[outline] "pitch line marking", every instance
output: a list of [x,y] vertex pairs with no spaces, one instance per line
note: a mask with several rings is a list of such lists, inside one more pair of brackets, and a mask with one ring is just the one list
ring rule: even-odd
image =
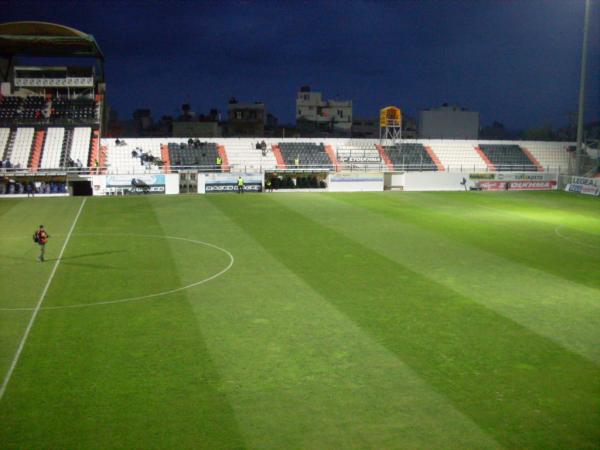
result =
[[[38,308],[41,310],[50,310],[65,309],[82,308],[95,306],[108,305],[130,302],[165,296],[191,288],[208,282],[222,275],[226,272],[231,269],[235,261],[234,257],[228,250],[207,242],[191,239],[173,236],[157,235],[148,235],[124,233],[115,233],[111,234],[97,233],[81,233],[74,236],[109,236],[132,237],[159,238],[176,240],[188,242],[213,248],[223,252],[229,257],[229,262],[227,266],[217,273],[209,277],[178,288],[147,295],[91,303],[57,306],[53,306]],[[0,308],[0,311],[30,311],[35,308]]]
[[600,249],[600,246],[598,246],[591,244],[585,243],[567,236],[563,235],[559,230],[564,225],[560,225],[556,227],[555,227],[554,231],[557,236],[570,242],[585,246],[586,247],[596,249]]
[[60,252],[45,286],[35,307],[29,309],[34,311],[33,312],[23,335],[19,343],[17,350],[0,388],[0,401],[1,401],[23,350],[33,325],[48,291],[50,285],[54,277],[60,262],[68,243],[86,202],[87,198],[84,198],[69,230]]

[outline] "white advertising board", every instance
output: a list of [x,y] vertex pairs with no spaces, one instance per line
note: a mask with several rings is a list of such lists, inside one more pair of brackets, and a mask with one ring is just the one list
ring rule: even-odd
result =
[[338,173],[334,173],[329,175],[328,190],[331,192],[350,192],[383,191],[384,187],[384,174],[376,172],[374,173],[352,172],[342,172]]

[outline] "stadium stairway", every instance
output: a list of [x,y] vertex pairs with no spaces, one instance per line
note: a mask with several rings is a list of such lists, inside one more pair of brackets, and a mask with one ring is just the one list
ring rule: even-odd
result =
[[37,172],[40,166],[42,156],[42,152],[44,144],[45,134],[46,136],[45,130],[37,130],[34,137],[33,142],[33,146],[31,156],[30,168],[32,172]]
[[485,163],[489,171],[495,171],[496,169],[494,165],[489,159],[487,156],[479,146],[475,146],[477,147],[474,147],[476,152],[478,153],[481,158]]
[[334,166],[336,172],[338,172],[341,170],[341,166],[337,158],[336,154],[331,145],[325,145],[325,151],[329,157],[333,166]]
[[102,145],[100,145],[99,165],[103,174],[104,173],[106,172],[107,154],[108,150],[106,146]]
[[100,166],[100,162],[99,160],[100,156],[99,147],[99,139],[98,134],[99,134],[98,130],[94,130],[92,133],[91,147],[90,154],[89,163],[89,167],[96,168],[95,162],[98,161],[98,165]]
[[160,148],[161,152],[161,158],[163,162],[163,173],[170,173],[170,161],[168,145],[166,144],[161,144]]
[[430,146],[423,146],[425,150],[438,169],[438,171],[445,171],[444,165],[443,165],[438,157],[435,153]]
[[274,155],[276,159],[278,169],[286,169],[286,165],[283,156],[279,147],[276,143],[272,145],[272,150]]
[[394,166],[389,156],[383,147],[379,144],[374,144],[377,149],[382,160],[386,165],[389,170],[392,171],[394,170]]
[[230,170],[228,158],[227,153],[225,149],[225,146],[221,145],[217,145],[217,150],[219,155],[222,160],[221,169],[222,172],[229,172]]

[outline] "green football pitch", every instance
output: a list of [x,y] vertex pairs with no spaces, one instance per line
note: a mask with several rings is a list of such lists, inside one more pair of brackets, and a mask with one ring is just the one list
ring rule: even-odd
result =
[[[99,198],[0,199],[0,382],[0,447],[29,449],[134,448],[374,449],[593,448],[600,447],[600,200],[560,192],[454,193],[265,194]],[[50,233],[46,263],[39,263],[31,235],[42,222]]]

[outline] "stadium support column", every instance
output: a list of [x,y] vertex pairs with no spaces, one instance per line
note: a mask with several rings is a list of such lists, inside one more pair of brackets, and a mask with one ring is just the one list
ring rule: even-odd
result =
[[580,176],[581,168],[581,157],[582,151],[584,114],[585,104],[585,85],[586,77],[587,55],[587,47],[589,23],[590,7],[590,0],[586,0],[585,6],[584,23],[583,43],[581,63],[580,86],[578,116],[577,133],[576,164],[575,173]]

